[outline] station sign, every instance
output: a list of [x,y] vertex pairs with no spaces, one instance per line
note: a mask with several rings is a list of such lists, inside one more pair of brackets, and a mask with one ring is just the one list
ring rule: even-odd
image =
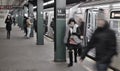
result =
[[120,11],[111,11],[110,15],[110,19],[120,19]]
[[58,9],[57,10],[57,18],[61,18],[61,19],[66,17],[66,13],[65,9],[60,8]]
[[13,5],[0,5],[0,10],[6,10],[17,9],[22,8],[24,7]]

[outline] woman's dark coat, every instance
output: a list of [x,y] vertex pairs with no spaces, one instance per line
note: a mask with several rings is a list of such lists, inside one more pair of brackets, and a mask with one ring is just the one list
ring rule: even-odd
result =
[[12,19],[11,18],[7,18],[5,21],[6,25],[6,29],[7,31],[11,31],[12,29]]

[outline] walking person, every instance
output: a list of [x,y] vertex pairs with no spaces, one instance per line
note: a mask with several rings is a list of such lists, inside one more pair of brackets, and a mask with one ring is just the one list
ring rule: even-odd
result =
[[45,28],[44,35],[46,35],[48,31],[48,15],[49,14],[45,13],[44,25],[44,30]]
[[12,19],[14,26],[16,26],[16,20],[14,16]]
[[5,21],[7,33],[7,39],[10,39],[10,36],[12,28],[12,19],[10,15],[8,15]]
[[66,28],[65,39],[64,37],[64,42],[66,45],[68,49],[69,53],[69,62],[68,67],[74,66],[73,65],[73,50],[74,52],[74,61],[76,64],[77,60],[77,48],[79,47],[80,43],[80,31],[77,24],[76,25],[76,21],[74,19],[70,19]]
[[25,16],[24,17],[23,23],[24,29],[25,37],[27,37],[27,23],[26,25],[27,21],[25,21],[29,18]]
[[30,20],[31,20],[30,16],[28,19],[26,19],[27,31],[27,39],[31,38],[30,37],[31,30],[32,24]]
[[55,27],[54,18],[52,18],[52,20],[50,24],[50,26],[53,30],[53,33],[55,31]]
[[[79,26],[78,27],[80,30],[80,38],[83,42],[84,34],[84,26],[85,22],[80,18],[79,17],[78,24]],[[81,56],[82,50],[83,49],[81,45],[78,49],[78,55]]]
[[116,40],[116,36],[114,31],[109,28],[109,24],[106,20],[101,18],[102,19],[98,19],[97,21],[98,23],[97,22],[98,27],[93,34],[90,41],[87,46],[87,48],[86,46],[81,56],[81,60],[82,62],[85,58],[85,57],[89,51],[90,49],[95,48],[96,50],[96,58],[95,56],[96,60],[96,65],[97,71],[107,71],[108,68],[112,61],[113,56],[116,55],[117,55],[117,51],[116,44],[117,46]]
[[35,24],[33,26],[36,33],[37,33],[37,19],[35,17],[34,20],[33,24]]

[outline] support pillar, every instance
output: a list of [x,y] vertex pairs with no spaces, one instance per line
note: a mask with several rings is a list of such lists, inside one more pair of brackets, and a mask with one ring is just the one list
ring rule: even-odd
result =
[[19,19],[20,27],[23,31],[23,9],[20,9]]
[[54,61],[57,62],[65,62],[66,60],[66,48],[64,42],[65,31],[66,25],[66,0],[55,0],[55,7],[54,11],[55,23],[55,40],[54,49],[55,47],[54,56]]
[[[34,19],[33,10],[33,4],[29,3],[29,7],[28,16],[31,17],[31,21],[33,24]],[[30,37],[34,37],[33,29],[33,25],[32,24],[31,31]]]
[[44,45],[44,28],[43,25],[44,27],[43,20],[43,0],[37,0],[37,45]]
[[24,8],[24,14],[28,14],[28,9],[25,5]]
[[18,10],[18,25],[21,29],[20,18],[20,10]]

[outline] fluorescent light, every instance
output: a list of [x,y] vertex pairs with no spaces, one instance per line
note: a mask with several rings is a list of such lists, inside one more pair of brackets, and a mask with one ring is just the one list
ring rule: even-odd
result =
[[96,6],[93,7],[97,8],[105,8],[111,6],[109,5],[100,5]]
[[43,6],[54,3],[54,0],[51,0],[51,1],[44,3]]
[[[54,0],[51,0],[51,1],[44,3],[43,6],[54,3]],[[34,6],[33,9],[37,8],[37,6]]]
[[34,6],[33,9],[37,8],[37,6]]
[[119,7],[120,5],[120,3],[116,3],[116,4],[111,5],[114,7]]

